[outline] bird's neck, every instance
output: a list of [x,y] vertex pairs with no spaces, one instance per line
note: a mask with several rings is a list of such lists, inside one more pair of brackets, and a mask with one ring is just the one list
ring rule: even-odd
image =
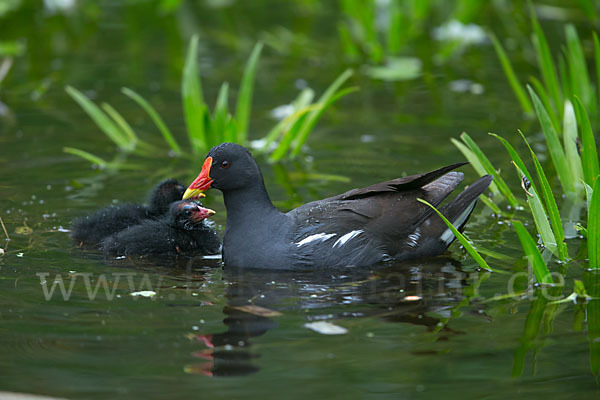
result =
[[254,185],[232,190],[228,190],[223,193],[225,205],[227,210],[227,225],[238,224],[243,221],[247,222],[256,221],[263,221],[267,218],[272,218],[278,215],[282,215],[280,211],[273,205],[269,197],[263,182],[261,180]]

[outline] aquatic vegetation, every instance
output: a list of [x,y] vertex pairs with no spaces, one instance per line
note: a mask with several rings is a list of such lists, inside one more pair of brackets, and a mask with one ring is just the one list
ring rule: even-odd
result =
[[479,253],[471,241],[452,224],[445,216],[430,203],[422,199],[417,199],[421,202],[432,208],[438,215],[448,227],[471,256],[478,263],[480,267],[488,271],[493,271],[487,263]]
[[[212,147],[223,142],[231,142],[248,145],[248,130],[255,77],[263,43],[256,44],[245,66],[238,94],[235,116],[228,109],[229,85],[226,81],[221,86],[212,113],[204,98],[197,62],[198,35],[195,35],[190,42],[183,71],[181,91],[183,107],[191,153],[185,153],[166,124],[151,104],[139,94],[128,88],[122,88],[122,93],[137,103],[149,116],[161,134],[173,156],[202,155]],[[352,75],[352,71],[348,69],[341,74],[325,91],[319,99],[313,103],[314,91],[308,88],[302,91],[294,103],[293,113],[280,122],[261,140],[252,142],[259,150],[272,153],[269,158],[273,163],[286,157],[293,158],[297,157],[320,118],[327,109],[342,97],[357,90],[355,87],[341,88]],[[158,148],[140,139],[126,119],[109,104],[103,102],[100,107],[75,88],[67,86],[66,91],[90,117],[107,137],[123,152],[145,156],[154,155],[160,152]],[[63,151],[83,158],[101,167],[111,166],[118,168],[117,164],[109,164],[101,158],[86,151],[71,147],[65,147]]]
[[339,9],[342,17],[337,25],[338,34],[342,49],[347,58],[353,61],[362,61],[372,65],[365,66],[366,74],[375,79],[393,81],[414,79],[420,75],[423,62],[413,56],[402,56],[410,44],[427,33],[432,15],[445,14],[447,19],[430,33],[437,43],[436,54],[438,61],[444,61],[465,47],[486,41],[486,36],[482,27],[469,22],[480,10],[488,5],[482,2],[465,1],[447,2],[432,0],[419,0],[363,1],[339,0]]
[[[561,121],[563,117],[564,105],[567,100],[572,100],[576,95],[590,114],[591,119],[595,124],[599,116],[596,110],[600,93],[598,85],[600,78],[600,43],[596,33],[593,34],[594,52],[596,67],[595,71],[588,70],[587,64],[583,48],[576,29],[572,24],[566,24],[564,29],[566,44],[558,58],[558,68],[553,57],[545,34],[532,7],[531,12],[531,21],[533,28],[532,44],[541,78],[531,77],[530,82],[533,88],[528,91],[535,91],[555,129],[559,130]],[[510,61],[500,41],[492,33],[491,38],[506,76],[524,112],[533,115],[535,100],[527,99],[527,91],[517,77]],[[596,76],[596,84],[591,80],[591,76]]]
[[[539,334],[551,332],[560,303],[572,301],[576,304],[574,311],[580,327],[587,311],[587,325],[590,348],[590,368],[596,377],[600,371],[600,288],[599,259],[600,201],[597,195],[599,170],[597,149],[591,121],[597,121],[596,96],[598,87],[591,84],[581,44],[574,27],[566,25],[567,45],[562,56],[557,75],[546,38],[533,14],[534,42],[538,63],[544,84],[534,77],[526,88],[521,85],[504,50],[497,39],[492,35],[493,43],[509,82],[524,112],[536,115],[540,125],[549,156],[546,168],[553,168],[561,188],[553,186],[537,155],[523,133],[519,131],[536,171],[535,180],[515,148],[501,136],[491,133],[504,146],[517,172],[541,246],[527,228],[524,222],[511,216],[511,224],[520,241],[524,255],[540,287],[530,286],[535,296],[528,314],[520,346],[515,349],[513,361],[513,376],[522,376],[527,354],[532,349],[539,350]],[[451,139],[480,175],[493,174],[496,185],[491,188],[494,198],[481,198],[496,214],[506,214],[500,204],[506,200],[512,210],[521,208],[523,202],[513,193],[484,153],[468,134],[463,133],[459,140]],[[566,240],[577,236],[573,221],[578,220],[584,206],[584,191],[587,198],[587,227],[579,227],[580,233],[587,238],[587,267],[583,281],[573,279],[573,293],[563,297],[568,268],[573,259],[584,262],[586,257],[585,247],[576,254],[569,254]],[[594,33],[596,69],[600,71],[600,46]],[[558,265],[558,280],[554,280],[550,271]],[[556,201],[563,199],[560,211]],[[600,73],[596,77],[600,83]]]

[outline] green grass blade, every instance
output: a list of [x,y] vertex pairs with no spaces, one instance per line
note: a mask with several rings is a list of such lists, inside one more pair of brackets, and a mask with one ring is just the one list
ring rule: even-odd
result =
[[251,104],[253,89],[257,68],[258,62],[263,45],[260,41],[255,46],[249,58],[244,71],[237,101],[236,111],[237,131],[237,142],[241,144],[245,144],[247,140],[248,123],[251,110]]
[[559,212],[556,201],[549,183],[537,156],[532,149],[522,133],[520,134],[526,143],[530,151],[536,170],[542,191],[547,210],[558,249],[559,258],[564,262],[568,257],[568,252],[565,240],[564,230]]
[[587,18],[593,21],[597,21],[598,17],[596,10],[596,6],[597,2],[593,0],[576,0],[576,2],[583,12]]
[[[553,232],[546,212],[543,206],[537,189],[533,182],[530,179],[530,188],[524,187],[524,191],[526,188],[527,202],[530,208],[535,225],[545,247],[554,253],[557,251],[557,242]],[[522,170],[515,162],[514,164],[522,181],[524,176],[529,175],[528,170]]]
[[480,195],[480,200],[487,206],[497,215],[498,215],[502,214],[502,210],[495,204],[491,198],[485,195]]
[[[574,91],[572,85],[569,68],[566,60],[566,56],[567,50],[563,47],[563,55],[559,57],[558,69],[559,73],[559,78],[561,85],[561,89],[565,99],[572,97]],[[536,91],[542,98],[542,93],[536,89]],[[547,109],[551,109],[552,107],[546,106]]]
[[582,144],[581,153],[582,164],[584,177],[587,184],[593,187],[597,178],[600,173],[598,156],[596,144],[590,121],[585,108],[579,98],[575,97],[575,105],[578,111],[577,114],[578,115],[581,128],[581,140]]
[[131,151],[134,146],[132,142],[130,142],[126,134],[120,130],[118,126],[95,104],[82,93],[78,90],[68,85],[65,90],[82,108],[88,115],[105,134],[111,140],[121,149],[125,151]]
[[296,120],[288,131],[284,135],[278,146],[271,154],[269,158],[269,162],[276,162],[281,160],[285,155],[292,144],[293,140],[297,137],[297,134],[301,128],[304,124],[307,117],[308,117],[308,113],[302,113]]
[[292,114],[277,123],[265,137],[265,142],[263,147],[267,148],[276,140],[282,135],[286,133],[289,129],[287,128],[294,125],[298,119],[302,117],[309,112],[318,108],[318,105],[312,105],[308,106],[304,106],[300,108]]
[[553,101],[554,106],[557,113],[562,112],[562,96],[556,72],[556,70],[545,35],[536,17],[535,11],[532,6],[531,11],[532,23],[534,29],[533,40],[537,58],[544,82]]
[[[229,135],[231,131],[226,132],[226,126],[230,118],[228,110],[228,83],[224,82],[221,86],[217,98],[213,115],[213,124],[209,135],[207,136],[212,140],[210,144],[213,146],[223,142],[224,137]],[[235,137],[238,132],[234,132],[233,142],[238,142]]]
[[292,158],[295,158],[300,152],[302,147],[308,138],[314,127],[326,110],[341,98],[351,93],[358,91],[358,87],[351,87],[339,91],[329,98],[323,103],[319,103],[320,107],[310,112],[309,113],[304,123],[299,131],[292,150]]
[[559,118],[552,105],[551,100],[546,91],[542,83],[535,77],[531,77],[530,80],[533,86],[535,91],[539,94],[538,96],[542,102],[551,120],[556,131],[559,132],[561,126]]
[[208,150],[208,145],[205,128],[205,116],[208,112],[203,97],[202,88],[197,66],[197,57],[198,35],[194,35],[190,42],[183,71],[182,84],[182,99],[189,140],[191,144],[193,152],[196,154],[202,153]]
[[319,99],[317,103],[321,104],[325,104],[339,89],[353,74],[352,69],[346,69],[343,73],[338,76],[330,86],[324,92]]
[[[487,170],[485,168],[476,155],[467,146],[456,139],[451,137],[451,142],[455,145],[464,156],[477,173],[481,176],[488,174]],[[502,194],[494,182],[492,182],[489,187],[492,192],[495,196],[502,196]]]
[[[596,79],[597,85],[600,85],[600,42],[599,40],[596,32],[593,32],[594,52],[594,57],[596,73]],[[600,104],[600,87],[597,87],[598,95],[598,103],[596,104]]]
[[314,91],[309,88],[303,89],[292,103],[294,109],[293,113],[284,118],[275,125],[264,138],[265,142],[263,148],[268,148],[270,144],[279,138],[299,117],[308,112],[317,109],[319,105],[311,105],[312,100],[314,97]]
[[533,109],[531,103],[523,86],[518,79],[503,47],[494,34],[489,34],[497,55],[500,61],[502,67],[511,87],[517,98],[524,112],[531,114],[533,113]]
[[503,144],[510,156],[512,160],[527,178],[531,182],[533,182],[532,178],[525,165],[519,155],[510,143],[502,137],[498,135],[493,133],[489,133],[489,135],[493,136],[499,140]]
[[516,207],[518,203],[516,198],[505,182],[479,147],[465,131],[460,136],[462,140],[475,155],[485,169],[486,173],[492,175],[497,186],[500,191],[506,198],[511,205],[511,206]]
[[459,232],[459,231],[440,211],[431,204],[426,201],[422,199],[416,199],[426,205],[430,207],[442,220],[454,235],[467,251],[471,257],[475,260],[480,267],[488,271],[492,271],[492,269],[479,253],[477,251],[473,245],[466,236]]
[[588,205],[588,209],[591,204],[592,200],[593,192],[593,188],[587,184],[585,183],[584,183],[586,194],[586,198]]
[[574,26],[570,24],[565,26],[565,32],[567,43],[567,50],[566,55],[569,68],[573,93],[580,97],[588,109],[592,109],[594,99],[594,95],[592,91],[592,85],[590,82],[586,61],[578,35]]
[[180,148],[172,134],[160,116],[150,103],[146,100],[140,95],[132,90],[125,87],[121,89],[123,94],[129,97],[142,107],[151,118],[161,133],[164,139],[170,147],[173,152],[178,155],[182,154],[181,148]]
[[226,125],[223,142],[233,142],[236,140],[234,140],[237,134],[237,127],[236,122],[229,114]]
[[563,115],[563,141],[566,158],[577,193],[580,192],[583,175],[581,160],[577,146],[578,132],[576,115],[572,104],[568,99],[565,103]]
[[576,192],[574,183],[567,163],[565,154],[556,131],[546,110],[541,101],[535,92],[531,87],[528,87],[534,106],[537,115],[545,137],[549,152],[564,191],[568,193],[574,193]]
[[589,267],[592,269],[600,269],[600,183],[600,179],[597,179],[594,186],[593,190],[591,203],[589,206],[587,230],[588,236],[588,245]]
[[546,264],[533,239],[521,222],[517,220],[513,220],[513,225],[520,241],[526,256],[531,264],[536,280],[540,283],[554,283]]
[[102,103],[101,107],[114,121],[119,127],[122,132],[125,133],[129,141],[133,143],[138,143],[139,139],[129,124],[120,113],[117,112],[110,104],[106,103]]
[[489,271],[493,271],[492,270],[487,263],[483,258],[477,251],[466,237],[454,227],[452,223],[439,211],[431,204],[424,200],[419,198],[418,201],[428,206],[434,210],[452,232],[459,241],[464,247],[471,256],[479,265],[482,268]]
[[88,152],[78,149],[70,147],[64,147],[63,150],[66,153],[78,156],[88,161],[101,167],[101,168],[105,168],[108,164],[105,160]]
[[357,60],[360,56],[360,51],[356,44],[354,43],[352,35],[348,26],[345,21],[337,24],[339,38],[341,43],[341,46],[343,50],[345,55],[351,60]]

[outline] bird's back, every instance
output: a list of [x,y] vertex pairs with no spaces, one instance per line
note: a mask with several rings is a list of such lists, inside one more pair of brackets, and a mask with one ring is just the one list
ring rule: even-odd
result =
[[[458,164],[427,173],[380,183],[363,189],[355,189],[340,195],[306,204],[287,213],[294,219],[296,228],[292,238],[296,262],[299,269],[310,264],[314,267],[331,267],[367,265],[388,259],[403,259],[439,255],[446,249],[454,238],[443,236],[447,228],[431,208],[416,199],[422,198],[437,207],[463,180],[463,173],[447,171],[463,164]],[[462,216],[459,222],[461,228],[470,214],[478,197],[491,182],[491,178],[483,178],[445,207],[452,222]]]

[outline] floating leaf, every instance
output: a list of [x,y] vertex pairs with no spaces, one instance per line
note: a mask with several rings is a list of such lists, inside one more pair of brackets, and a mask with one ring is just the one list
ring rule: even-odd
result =
[[422,63],[418,58],[410,57],[396,57],[394,58],[389,58],[384,66],[365,66],[363,69],[364,73],[371,78],[387,81],[401,81],[414,79],[420,76],[422,69]]
[[325,321],[317,321],[319,322],[305,323],[304,327],[312,330],[318,333],[329,335],[336,335],[345,334],[349,331],[345,328]]

